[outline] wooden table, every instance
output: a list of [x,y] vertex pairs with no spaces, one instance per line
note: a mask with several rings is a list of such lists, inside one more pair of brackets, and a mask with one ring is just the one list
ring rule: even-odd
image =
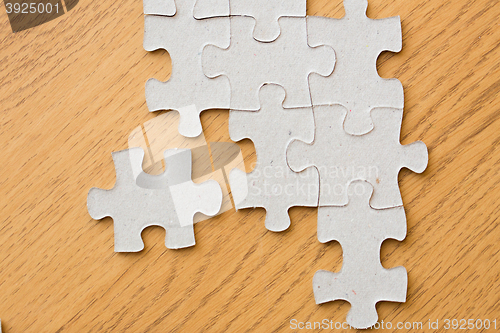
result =
[[[143,87],[148,78],[168,79],[170,59],[165,51],[148,53],[142,49],[143,23],[142,1],[81,1],[71,12],[49,23],[13,35],[3,4],[0,10],[0,97],[1,113],[0,150],[3,156],[0,171],[0,314],[4,332],[291,332],[291,322],[344,321],[350,304],[339,301],[316,306],[312,293],[312,277],[318,269],[341,270],[342,252],[339,243],[320,244],[316,237],[316,210],[312,208],[291,208],[292,227],[281,234],[265,230],[263,209],[230,211],[195,226],[197,246],[179,251],[165,249],[163,229],[155,227],[144,231],[145,250],[139,253],[122,254],[113,252],[113,220],[92,221],[86,209],[86,194],[91,187],[112,188],[116,178],[110,152],[127,149],[130,131],[158,115],[147,111]],[[405,266],[409,275],[407,303],[379,303],[379,319],[392,324],[422,322],[424,331],[429,331],[427,322],[439,320],[440,330],[444,331],[445,319],[495,319],[500,330],[500,200],[500,95],[500,2],[496,0],[394,0],[371,0],[368,13],[373,19],[401,15],[404,47],[399,54],[382,54],[378,62],[380,76],[398,78],[405,87],[405,111],[401,136],[403,145],[421,139],[429,148],[429,166],[421,176],[404,169],[398,177],[407,215],[408,234],[404,242],[386,241],[380,250],[384,267]],[[207,142],[230,141],[227,129],[228,111],[205,111],[202,120]],[[344,14],[341,1],[309,0],[308,14],[340,18]],[[256,159],[251,141],[240,143],[248,167]]]

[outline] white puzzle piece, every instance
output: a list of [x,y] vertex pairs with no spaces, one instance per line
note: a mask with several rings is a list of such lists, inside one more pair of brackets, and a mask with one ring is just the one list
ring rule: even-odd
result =
[[[128,143],[128,148],[137,147],[142,147],[145,152],[145,158],[143,162],[143,168],[146,173],[154,174],[163,173],[164,155],[165,150],[177,148],[190,149],[192,154],[192,168],[191,177],[195,183],[201,183],[207,180],[212,179],[218,182],[223,192],[223,201],[219,214],[234,208],[233,207],[228,187],[228,178],[229,172],[236,163],[243,163],[243,158],[240,150],[237,144],[230,142],[212,142],[208,143],[203,133],[197,137],[193,138],[188,138],[181,135],[177,130],[179,119],[179,114],[174,112],[164,112],[134,129],[129,136]],[[195,224],[209,218],[201,214],[196,214],[194,221]]]
[[316,207],[318,203],[319,179],[317,171],[306,171],[302,174],[296,173],[290,170],[286,162],[286,149],[291,140],[298,139],[312,142],[314,135],[314,121],[312,108],[290,109],[283,109],[282,104],[285,97],[285,90],[279,85],[264,85],[260,90],[260,99],[261,109],[257,111],[230,111],[229,124],[229,133],[233,141],[239,141],[247,138],[253,141],[257,155],[257,162],[253,171],[248,174],[239,169],[233,169],[230,174],[230,184],[236,209],[262,207],[266,209],[266,217],[265,224],[267,229],[277,232],[285,230],[290,226],[290,219],[288,215],[289,208],[295,206],[303,206]]
[[283,106],[286,108],[311,107],[308,79],[310,73],[315,72],[321,75],[328,75],[334,70],[335,56],[333,49],[327,46],[312,48],[307,44],[306,25],[306,18],[283,17],[279,19],[282,34],[273,43],[262,43],[255,40],[252,36],[255,23],[254,18],[237,16],[231,18],[231,45],[227,50],[211,45],[205,47],[202,58],[203,70],[208,77],[215,78],[222,75],[228,77],[231,85],[231,109],[254,111],[259,109],[258,91],[264,83],[273,83],[283,86],[286,92],[286,96]]
[[197,0],[194,9],[194,17],[198,19],[226,16],[247,16],[255,19],[255,27],[253,32],[253,36],[257,41],[264,42],[273,42],[280,34],[280,26],[278,22],[280,17],[306,17],[306,0],[276,0],[272,1],[266,0],[255,0],[251,1],[245,0]]
[[194,18],[198,19],[202,19],[218,17],[230,17],[230,9],[229,0],[197,0],[193,10],[193,14]]
[[344,127],[349,134],[360,135],[368,133],[373,127],[369,112],[374,108],[379,107],[404,108],[404,94],[401,82],[396,79],[383,79],[378,74],[376,66],[377,59],[382,51],[400,52],[402,45],[402,36],[400,18],[396,17],[372,20],[366,16],[367,0],[344,0],[345,16],[341,19],[322,17],[307,17],[308,41],[310,46],[326,45],[331,46],[336,54],[336,63],[334,72],[326,78],[315,74],[310,75],[309,80],[313,105],[340,104],[346,107],[349,111]]
[[290,144],[287,151],[288,163],[292,170],[298,172],[302,171],[309,167],[316,167],[320,175],[320,193],[319,206],[342,206],[348,203],[347,189],[352,180],[368,180],[374,187],[374,193],[370,203],[372,208],[379,209],[389,208],[403,205],[398,184],[398,175],[403,166],[419,174],[425,170],[428,162],[428,154],[426,145],[421,140],[404,146],[399,142],[403,114],[403,110],[399,109],[379,108],[372,110],[374,129],[368,134],[361,136],[348,135],[343,129],[343,123],[348,111],[341,105],[314,106],[314,113],[316,126],[315,141],[311,144],[295,141]]
[[273,1],[265,0],[254,0],[250,1],[246,0],[230,0],[230,10],[231,16],[247,16],[255,18],[255,27],[253,32],[253,36],[257,41],[264,42],[271,42],[277,39],[280,34],[280,26],[278,22],[280,17],[306,17],[306,0],[277,0]]
[[172,60],[172,73],[170,78],[166,83],[151,78],[146,84],[146,101],[150,111],[167,110],[175,110],[180,113],[179,132],[186,137],[195,137],[201,134],[202,130],[199,116],[202,111],[209,109],[228,109],[230,104],[230,87],[228,79],[224,77],[212,79],[207,78],[202,71],[201,58],[204,45],[213,44],[222,47],[228,47],[230,43],[230,18],[216,18],[205,20],[196,20],[193,16],[193,7],[196,0],[176,0],[177,11],[174,17],[155,16],[145,15],[144,50],[151,51],[162,49],[168,51]]
[[343,262],[341,271],[337,273],[321,270],[316,273],[313,279],[313,287],[315,299],[317,304],[338,300],[346,300],[352,305],[346,319],[350,326],[359,329],[364,329],[373,326],[378,320],[376,305],[379,301],[405,302],[407,290],[407,273],[405,268],[401,266],[390,269],[385,269],[380,262],[380,251],[381,245],[386,239],[390,238],[402,241],[406,235],[406,217],[403,207],[381,210],[372,209],[368,203],[373,190],[372,186],[368,183],[363,181],[352,182],[349,188],[350,198],[348,205],[344,207],[320,207],[318,211],[318,240],[323,243],[335,240],[341,244],[343,253]]
[[165,172],[157,176],[152,176],[143,172],[142,165],[145,151],[141,148],[133,148],[113,153],[113,158],[116,171],[116,183],[113,189],[109,190],[93,188],[89,191],[87,203],[89,213],[94,219],[99,220],[108,216],[114,220],[115,246],[115,252],[139,252],[145,247],[141,237],[142,230],[150,226],[160,226],[166,229],[166,247],[172,249],[184,248],[195,245],[193,225],[193,218],[196,212],[200,212],[208,216],[213,216],[217,214],[221,206],[222,200],[222,192],[217,182],[212,180],[197,185],[191,181],[191,151],[183,149],[166,150],[164,154],[166,166]]
[[158,15],[167,16],[174,16],[176,13],[176,9],[175,0],[143,0],[143,4],[144,14]]

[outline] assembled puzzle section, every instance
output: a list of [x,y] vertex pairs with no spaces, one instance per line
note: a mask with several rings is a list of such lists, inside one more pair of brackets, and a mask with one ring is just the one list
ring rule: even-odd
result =
[[169,53],[172,61],[172,71],[170,79],[165,83],[151,78],[146,84],[146,101],[150,111],[167,110],[177,110],[181,117],[179,124],[179,133],[187,137],[195,137],[201,134],[202,130],[200,119],[200,113],[205,110],[212,109],[228,109],[230,105],[230,95],[231,91],[228,79],[224,77],[210,79],[203,74],[201,63],[202,49],[208,44],[227,49],[230,43],[230,19],[221,17],[204,20],[198,20],[193,17],[193,7],[196,0],[176,0],[176,14],[171,17],[165,16],[145,15],[144,42],[144,49],[148,51],[163,49]]
[[[376,61],[382,51],[398,52],[403,48],[400,17],[373,20],[366,16],[367,0],[344,0],[345,18],[306,17],[306,1],[292,0],[163,0],[144,0],[145,25],[144,48],[148,51],[166,49],[172,60],[172,76],[166,83],[151,78],[146,84],[146,99],[149,111],[176,110],[180,113],[179,133],[187,137],[198,137],[202,132],[199,113],[208,109],[230,109],[229,128],[231,139],[237,141],[247,138],[253,141],[257,155],[256,167],[248,174],[239,169],[230,170],[229,179],[236,209],[261,207],[266,210],[266,228],[278,232],[290,227],[289,208],[295,206],[318,206],[318,238],[320,242],[338,241],[342,245],[344,262],[340,272],[317,271],[312,281],[317,304],[340,299],[347,300],[352,305],[346,321],[355,328],[368,328],[377,322],[376,303],[380,301],[405,302],[407,287],[407,272],[402,266],[387,270],[380,264],[380,245],[388,237],[402,241],[406,234],[406,218],[398,182],[399,171],[404,167],[421,174],[428,164],[428,149],[422,141],[403,146],[399,143],[404,104],[403,86],[397,79],[383,79],[377,74]],[[165,151],[167,170],[160,176],[145,175],[141,167],[144,152],[139,148],[113,154],[117,175],[116,186],[111,190],[90,189],[88,200],[89,211],[96,220],[110,215],[115,221],[115,251],[139,251],[144,247],[140,232],[149,225],[160,225],[167,230],[166,245],[172,249],[194,245],[193,215],[198,211],[213,217],[221,208],[222,192],[217,184],[206,182],[197,186],[191,182],[191,153],[184,150]]]
[[107,190],[93,188],[89,191],[87,202],[89,213],[96,221],[108,216],[114,220],[115,252],[139,252],[145,247],[141,237],[142,230],[152,225],[164,227],[166,231],[165,244],[167,248],[174,249],[183,248],[195,245],[193,218],[197,211],[209,216],[215,216],[221,207],[222,199],[222,192],[217,182],[212,180],[199,184],[194,184],[191,180],[191,150],[174,149],[165,151],[166,170],[163,174],[156,176],[149,175],[143,172],[142,167],[144,152],[142,148],[134,148],[113,153],[113,157],[116,173],[116,183],[113,189]]
[[399,140],[403,113],[402,109],[379,108],[372,111],[374,130],[362,136],[358,136],[347,134],[342,127],[349,110],[340,105],[314,106],[314,113],[316,126],[315,141],[311,144],[295,141],[290,144],[287,151],[287,157],[288,163],[292,170],[299,172],[311,167],[317,168],[320,175],[320,193],[319,206],[343,206],[348,204],[347,190],[350,183],[355,180],[366,180],[374,186],[374,193],[370,203],[371,207],[378,209],[395,207],[403,205],[398,183],[398,173],[404,167],[418,173],[425,171],[428,161],[428,152],[425,144],[420,141],[402,146]]
[[282,17],[306,17],[306,0],[277,0],[273,1],[265,0],[255,0],[251,1],[245,0],[197,0],[194,10],[194,17],[198,19],[225,16],[246,16],[254,18],[255,22],[255,27],[253,33],[255,40],[262,42],[273,42],[280,34],[280,27],[277,21]]
[[253,171],[247,174],[239,169],[233,169],[230,174],[230,184],[236,209],[262,207],[266,210],[265,226],[269,230],[277,232],[285,230],[290,226],[290,219],[288,215],[289,207],[300,206],[316,207],[318,203],[319,179],[316,169],[305,171],[301,174],[293,172],[286,163],[286,149],[291,140],[298,139],[312,142],[314,135],[314,121],[312,108],[283,109],[282,103],[285,98],[285,91],[281,86],[270,84],[262,86],[260,90],[260,101],[261,107],[259,111],[230,111],[229,124],[229,133],[233,141],[239,141],[247,138],[253,141],[257,155],[257,162]]
[[260,108],[258,94],[260,87],[266,83],[274,83],[282,86],[286,92],[286,96],[283,106],[287,108],[295,108],[311,106],[308,78],[310,73],[315,73],[326,76],[331,74],[334,68],[335,60],[335,53],[331,47],[323,46],[312,48],[307,43],[306,18],[282,17],[278,21],[281,28],[281,35],[271,43],[263,43],[255,40],[252,35],[256,21],[250,17],[235,16],[231,18],[231,45],[226,49],[207,44],[203,52],[202,59],[203,72],[210,78],[217,78],[221,76],[228,76],[231,88],[231,109],[238,110],[256,111]]
[[385,270],[380,261],[380,247],[385,240],[390,238],[402,241],[406,235],[406,217],[403,207],[380,210],[372,209],[368,203],[373,190],[372,186],[368,183],[363,181],[357,181],[350,184],[349,189],[349,203],[344,207],[320,207],[318,211],[318,239],[323,243],[331,241],[338,241],[342,247],[343,255],[343,262],[341,271],[337,273],[321,270],[314,275],[313,282],[314,295],[317,304],[338,300],[346,300],[352,305],[346,319],[353,328],[364,329],[373,326],[378,320],[376,305],[379,301],[405,302],[407,290],[407,272],[403,266]]
[[394,17],[374,20],[367,17],[365,12],[369,3],[365,0],[344,0],[345,16],[341,19],[322,17],[307,17],[308,43],[312,46],[327,45],[332,47],[336,54],[336,63],[334,72],[330,76],[325,77],[312,73],[309,80],[313,105],[325,105],[340,104],[349,110],[345,121],[344,128],[348,134],[362,135],[372,130],[373,126],[370,116],[371,110],[379,107],[403,109],[404,103],[404,94],[401,82],[396,79],[385,79],[380,77],[377,72],[376,63],[381,52],[386,51],[399,52],[402,48],[402,35],[400,17]]

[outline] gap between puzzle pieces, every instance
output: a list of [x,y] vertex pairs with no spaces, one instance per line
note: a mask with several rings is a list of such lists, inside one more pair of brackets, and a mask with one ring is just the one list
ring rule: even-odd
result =
[[193,222],[194,214],[199,212],[209,216],[214,216],[219,212],[222,202],[222,190],[216,181],[210,180],[200,184],[193,183],[191,179],[191,151],[187,149],[176,149],[166,150],[164,154],[166,169],[162,175],[153,176],[146,173],[141,169],[145,151],[141,148],[133,148],[117,152],[112,154],[116,172],[116,183],[112,190],[104,190],[97,188],[93,188],[89,191],[87,201],[88,211],[92,218],[98,220],[110,216],[114,221],[115,252],[137,252],[143,250],[144,246],[141,236],[142,231],[149,226],[162,226],[166,231],[166,237],[165,244],[167,248],[174,249],[184,248],[195,245]]

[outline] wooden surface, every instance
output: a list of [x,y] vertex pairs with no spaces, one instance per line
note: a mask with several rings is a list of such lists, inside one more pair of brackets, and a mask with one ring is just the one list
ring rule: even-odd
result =
[[[132,254],[113,253],[113,220],[92,221],[86,209],[86,194],[91,187],[112,188],[116,178],[110,152],[128,148],[127,137],[133,129],[156,116],[147,112],[143,86],[149,77],[168,79],[170,62],[167,52],[148,53],[142,49],[143,25],[142,1],[82,1],[69,13],[47,24],[13,35],[3,5],[0,9],[0,149],[2,156],[0,171],[0,317],[5,332],[289,332],[292,318],[300,322],[328,320],[343,322],[350,304],[339,301],[319,306],[313,300],[312,278],[317,269],[340,270],[342,253],[339,243],[321,244],[316,239],[316,210],[311,208],[292,208],[292,227],[282,234],[265,231],[263,209],[230,211],[195,226],[197,246],[179,251],[165,249],[163,229],[153,227],[144,231],[145,251]],[[386,322],[423,322],[425,332],[428,320],[461,319],[495,319],[500,327],[499,129],[500,125],[500,2],[496,0],[371,0],[368,13],[373,19],[401,15],[404,40],[401,54],[383,54],[377,63],[382,77],[398,77],[405,89],[405,110],[401,139],[403,144],[423,139],[429,149],[429,166],[421,176],[403,169],[399,178],[408,221],[408,235],[403,242],[386,241],[380,251],[384,267],[406,266],[409,278],[407,303],[379,303],[379,317]],[[206,137],[209,142],[230,141],[227,130],[228,111],[208,111],[202,117]],[[341,0],[309,0],[308,14],[341,18],[343,12]],[[251,142],[240,143],[249,166],[256,159]]]

